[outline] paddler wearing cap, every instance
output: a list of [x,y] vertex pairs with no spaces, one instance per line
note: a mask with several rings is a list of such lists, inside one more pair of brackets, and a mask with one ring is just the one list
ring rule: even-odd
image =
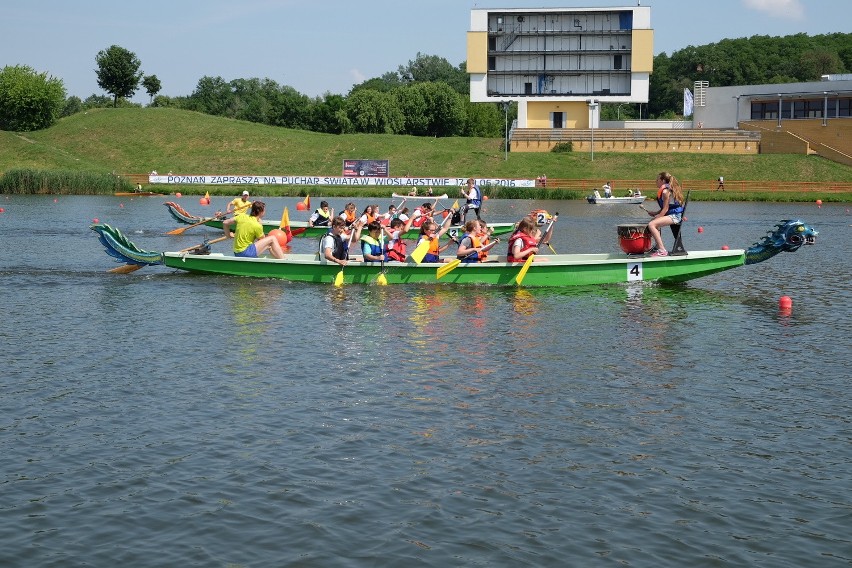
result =
[[249,191],[243,191],[241,196],[236,198],[227,204],[226,211],[227,215],[233,212],[236,215],[240,215],[245,213],[251,205],[251,201],[249,201]]

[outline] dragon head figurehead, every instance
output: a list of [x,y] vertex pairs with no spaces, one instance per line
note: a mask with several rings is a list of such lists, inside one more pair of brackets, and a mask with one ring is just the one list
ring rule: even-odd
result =
[[754,264],[772,257],[781,252],[793,252],[797,250],[803,245],[811,245],[815,243],[818,232],[812,227],[800,220],[783,220],[760,241],[746,250],[746,259],[745,264]]

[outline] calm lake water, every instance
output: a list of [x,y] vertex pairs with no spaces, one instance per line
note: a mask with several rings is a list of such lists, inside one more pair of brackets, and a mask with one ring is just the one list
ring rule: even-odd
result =
[[[117,566],[514,566],[765,567],[848,566],[852,561],[852,406],[849,395],[852,318],[849,247],[852,218],[846,205],[690,203],[685,234],[686,249],[745,248],[784,218],[801,218],[820,231],[816,246],[678,286],[639,285],[568,289],[330,286],[191,275],[151,266],[128,275],[107,274],[114,264],[88,227],[94,217],[120,228],[143,250],[178,250],[219,234],[199,227],[172,238],[162,234],[176,226],[159,198],[0,196],[0,304],[3,369],[0,385],[0,566]],[[512,222],[535,207],[561,212],[553,245],[560,252],[617,251],[616,225],[648,219],[637,207],[595,207],[584,203],[492,200],[486,203],[487,219]],[[293,219],[296,199],[266,199],[272,219],[288,204]],[[778,298],[791,296],[793,312],[779,313]],[[182,199],[187,210],[202,213],[196,197]],[[297,241],[293,250],[313,250],[314,241]],[[203,212],[225,207],[223,197]],[[331,199],[337,211],[347,200]]]

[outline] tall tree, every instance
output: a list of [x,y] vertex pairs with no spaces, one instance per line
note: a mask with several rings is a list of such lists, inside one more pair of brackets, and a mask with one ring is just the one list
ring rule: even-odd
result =
[[65,104],[65,90],[61,79],[48,77],[46,73],[39,73],[27,66],[8,66],[0,70],[0,130],[19,131],[30,131],[49,127],[57,120]]
[[97,83],[105,91],[113,96],[113,106],[117,106],[118,98],[129,98],[136,92],[143,74],[139,70],[141,63],[135,54],[116,44],[105,50],[100,51],[96,56],[97,70]]
[[161,90],[161,83],[156,75],[146,75],[142,81],[142,85],[145,89],[150,98],[150,102],[153,103],[153,99],[156,94]]

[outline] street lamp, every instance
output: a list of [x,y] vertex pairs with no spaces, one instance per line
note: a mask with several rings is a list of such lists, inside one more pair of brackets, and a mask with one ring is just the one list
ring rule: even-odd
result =
[[508,161],[508,111],[512,101],[500,101],[505,114],[505,133],[504,146],[505,156],[504,161]]
[[617,120],[620,120],[620,110],[621,106],[624,106],[628,103],[622,103],[617,106]]
[[591,152],[591,161],[595,160],[594,159],[594,130],[596,111],[598,106],[598,102],[594,100],[590,99],[587,102],[589,106],[590,114],[590,118],[591,146],[590,148]]

